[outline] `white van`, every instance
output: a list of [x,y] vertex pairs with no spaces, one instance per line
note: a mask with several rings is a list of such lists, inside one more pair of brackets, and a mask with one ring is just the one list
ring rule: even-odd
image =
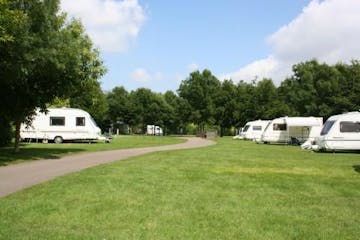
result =
[[255,121],[251,121],[245,124],[242,131],[239,136],[240,136],[241,139],[246,139],[250,140],[259,141],[261,138],[261,136],[268,125],[271,121],[267,120],[257,120]]
[[163,131],[161,127],[154,125],[147,125],[147,134],[150,135],[156,135],[160,136],[163,135]]
[[360,112],[351,112],[332,116],[325,122],[319,137],[316,140],[319,150],[327,150],[331,151],[336,150],[360,150]]
[[103,139],[100,128],[97,125],[88,112],[80,109],[70,108],[49,108],[47,113],[42,113],[37,109],[36,115],[30,126],[23,124],[21,125],[20,136],[22,140],[42,140],[43,142],[52,141],[59,144],[65,140],[92,140]]
[[265,143],[286,143],[299,144],[304,142],[308,140],[313,141],[319,136],[321,129],[323,125],[323,117],[281,117],[273,120],[271,122],[267,127],[262,135],[261,140]]

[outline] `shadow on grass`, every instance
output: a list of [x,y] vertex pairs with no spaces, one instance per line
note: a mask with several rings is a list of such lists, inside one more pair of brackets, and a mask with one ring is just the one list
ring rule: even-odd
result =
[[9,165],[16,162],[23,162],[42,159],[58,159],[67,154],[72,153],[76,153],[80,152],[85,151],[85,149],[71,148],[59,148],[55,145],[52,147],[46,147],[46,148],[34,146],[30,146],[22,145],[19,152],[15,153],[13,147],[0,147],[0,166],[4,166]]
[[356,172],[360,173],[360,165],[354,165],[353,168]]

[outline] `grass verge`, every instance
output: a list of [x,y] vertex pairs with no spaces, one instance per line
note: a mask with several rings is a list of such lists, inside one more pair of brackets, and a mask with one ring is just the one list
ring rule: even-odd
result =
[[0,148],[0,166],[1,166],[39,159],[50,159],[59,158],[66,155],[82,152],[88,152],[121,149],[156,146],[174,144],[184,142],[185,140],[173,137],[161,136],[141,136],[134,135],[130,136],[115,136],[113,140],[109,143],[98,142],[88,143],[68,143],[58,144],[50,143],[46,144],[40,143],[22,143],[20,153],[14,153],[13,147],[4,147]]
[[236,141],[226,138],[219,140],[219,144],[207,148],[154,153],[89,169],[44,183],[0,199],[0,239],[358,239],[360,220],[360,154],[313,153],[296,147],[257,144],[250,142]]

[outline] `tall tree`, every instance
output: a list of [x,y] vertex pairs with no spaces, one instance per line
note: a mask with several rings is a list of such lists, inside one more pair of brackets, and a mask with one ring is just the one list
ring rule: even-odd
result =
[[88,79],[87,81],[83,81],[80,86],[76,87],[74,91],[70,94],[69,103],[70,107],[82,109],[90,113],[90,114],[103,130],[104,128],[104,123],[107,119],[108,103],[105,95],[101,88],[100,84],[97,79]]
[[196,71],[191,73],[187,79],[182,81],[180,85],[178,90],[179,96],[187,101],[191,107],[192,113],[190,117],[190,120],[199,126],[200,130],[204,129],[205,124],[209,123],[212,124],[215,122],[215,118],[216,108],[215,101],[218,91],[220,87],[220,81],[208,70],[206,69],[202,72]]
[[359,110],[360,108],[360,62],[357,60],[352,60],[350,64],[339,63],[335,65],[335,68],[341,73],[341,77],[339,79],[340,96],[336,100],[336,104],[334,107],[334,111],[337,113],[347,112],[350,111]]
[[273,119],[281,116],[288,115],[290,111],[287,105],[280,98],[276,87],[271,79],[264,79],[257,83],[256,88],[256,92],[255,96],[257,104],[256,108],[257,114],[257,118],[262,119]]
[[282,82],[279,92],[285,101],[288,102],[298,115],[307,116],[323,116],[326,118],[334,114],[335,107],[338,103],[341,96],[339,79],[341,79],[341,74],[334,66],[330,66],[324,63],[320,64],[315,60],[304,62],[293,66],[294,75]]
[[1,54],[0,65],[1,92],[0,101],[3,105],[1,109],[14,123],[16,127],[15,146],[16,151],[19,151],[20,124],[30,118],[37,106],[46,110],[46,104],[52,101],[56,96],[61,97],[69,96],[72,91],[83,82],[92,79],[97,79],[105,72],[98,53],[93,47],[80,22],[75,20],[66,21],[66,14],[59,14],[59,0],[1,0],[1,10],[12,11],[22,16],[18,22],[17,31],[12,30],[12,21],[10,17],[1,20],[1,31],[11,34],[10,41],[0,41],[0,50]]
[[141,117],[136,114],[136,103],[134,103],[130,97],[130,95],[126,90],[124,87],[115,87],[112,91],[107,94],[107,100],[109,108],[108,113],[110,119],[112,123],[114,123],[121,122],[130,126],[130,128],[134,126],[135,124],[139,122],[139,117]]
[[191,111],[190,107],[187,103],[183,98],[181,98],[173,92],[171,91],[167,91],[164,95],[165,101],[170,105],[171,117],[168,123],[168,127],[171,133],[179,134],[183,134],[186,129],[186,127]]
[[236,87],[231,80],[224,80],[221,84],[221,86],[218,91],[217,96],[215,101],[216,105],[216,113],[215,117],[216,121],[216,124],[220,126],[220,136],[223,137],[225,128],[229,128],[235,125],[236,121],[237,111],[236,113],[238,103],[236,97]]
[[138,125],[144,130],[146,127],[146,125],[157,125],[163,127],[168,124],[171,118],[171,111],[172,113],[171,107],[165,100],[162,94],[154,93],[150,89],[144,88],[140,88],[130,93],[130,98],[134,105],[135,110],[138,117]]

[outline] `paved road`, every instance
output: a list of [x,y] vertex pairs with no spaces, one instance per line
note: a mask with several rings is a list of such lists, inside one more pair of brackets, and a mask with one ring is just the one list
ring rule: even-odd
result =
[[192,137],[186,137],[187,141],[184,143],[163,146],[116,150],[95,152],[91,153],[86,153],[68,156],[58,159],[51,159],[39,160],[1,167],[0,168],[0,197],[2,197],[25,188],[72,172],[76,172],[86,168],[92,167],[101,164],[123,159],[130,157],[158,151],[204,147],[215,144],[215,142],[213,141]]

